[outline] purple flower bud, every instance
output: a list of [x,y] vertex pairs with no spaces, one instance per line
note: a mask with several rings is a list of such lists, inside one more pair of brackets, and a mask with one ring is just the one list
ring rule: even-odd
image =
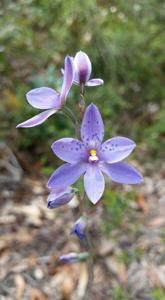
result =
[[72,234],[78,235],[76,236],[81,240],[83,240],[85,238],[85,234],[84,230],[85,232],[86,222],[86,218],[83,216],[81,216],[75,223],[72,228],[71,233]]
[[65,188],[53,189],[50,193],[48,197],[48,203],[47,207],[51,209],[54,208],[56,208],[63,205],[68,203],[73,197],[77,191],[77,189],[70,187]]
[[86,252],[79,253],[71,252],[65,255],[60,256],[59,259],[62,262],[71,264],[73,263],[77,263],[82,261],[86,259],[86,258],[90,255]]
[[87,54],[81,51],[78,51],[74,59],[75,75],[75,80],[79,82],[80,84],[84,84],[89,80],[91,73],[91,69],[92,69],[90,60]]

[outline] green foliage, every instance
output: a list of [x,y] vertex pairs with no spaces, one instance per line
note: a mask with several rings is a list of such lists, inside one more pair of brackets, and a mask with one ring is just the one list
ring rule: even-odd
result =
[[119,286],[115,288],[113,292],[114,296],[114,300],[131,300],[131,299],[128,294],[127,292],[122,292],[121,288],[119,287],[121,286]]
[[[0,111],[1,123],[0,137],[10,142],[13,137],[12,146],[19,151],[25,147],[30,154],[32,149],[42,155],[49,155],[49,146],[56,138],[73,134],[73,128],[68,121],[60,116],[51,117],[46,123],[32,130],[28,129],[16,130],[15,125],[38,112],[26,103],[25,94],[29,89],[43,85],[58,88],[60,87],[60,69],[63,65],[63,61],[66,54],[74,55],[80,48],[88,53],[92,61],[93,67],[93,76],[100,77],[105,80],[104,86],[92,89],[88,88],[86,92],[86,102],[95,101],[101,110],[107,126],[106,136],[117,134],[127,135],[146,145],[146,149],[157,157],[161,155],[163,147],[162,141],[164,116],[162,103],[164,98],[163,73],[164,50],[163,33],[163,22],[164,2],[157,0],[143,0],[131,1],[117,0],[113,2],[97,0],[71,1],[57,0],[20,0],[16,1],[6,0],[0,2],[0,67],[1,79],[0,86],[1,94]],[[74,107],[78,100],[78,96],[76,86],[70,94],[68,104]],[[149,108],[152,104],[156,104],[157,108],[156,116]]]
[[111,189],[106,189],[104,195],[103,203],[105,206],[107,214],[106,217],[102,223],[102,229],[103,233],[109,235],[111,230],[116,227],[120,226],[122,223],[123,219],[125,215],[126,209],[128,209],[128,204],[130,200],[131,202],[132,197],[132,193],[126,193],[128,194],[123,193],[119,193],[115,191],[109,190]]
[[128,251],[124,250],[123,251],[118,257],[118,260],[124,263],[127,268],[128,268],[130,264],[134,261],[140,261],[138,260],[142,259],[144,253],[144,249],[143,249],[139,247],[138,247],[130,253]]
[[144,131],[144,135],[148,141],[150,148],[151,153],[157,155],[155,156],[163,157],[163,153],[165,148],[165,141],[164,137],[165,131],[165,110],[163,110],[160,112],[159,119],[150,126],[145,128]]
[[165,295],[163,290],[159,288],[155,288],[152,292],[152,300],[165,300]]

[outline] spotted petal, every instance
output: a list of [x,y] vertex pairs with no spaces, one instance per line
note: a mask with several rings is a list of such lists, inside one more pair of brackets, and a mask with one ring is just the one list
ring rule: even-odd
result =
[[123,137],[115,137],[108,140],[102,144],[101,149],[99,153],[99,159],[109,163],[113,163],[118,162],[127,157],[132,151],[135,148],[136,144],[131,140],[127,138]]
[[84,143],[85,143],[87,147],[88,145],[94,147],[100,145],[103,139],[104,133],[104,126],[101,115],[96,105],[92,104],[87,107],[87,108],[84,115],[81,127],[81,137]]
[[63,82],[60,95],[61,103],[64,104],[67,96],[72,85],[73,81],[74,72],[73,67],[73,58],[68,56],[65,58],[65,62],[64,73]]
[[87,81],[85,85],[90,87],[97,86],[104,84],[104,81],[102,79],[96,78],[95,79],[91,79]]
[[60,104],[59,93],[57,93],[54,89],[47,87],[42,87],[31,90],[26,95],[27,100],[33,107],[41,109],[60,108]]
[[36,126],[41,124],[53,114],[57,112],[57,110],[53,109],[49,109],[51,110],[47,110],[31,118],[26,121],[21,123],[16,126],[18,128],[27,128]]
[[48,188],[52,189],[56,189],[56,188],[68,186],[76,182],[83,173],[85,172],[86,168],[86,164],[84,163],[78,163],[73,165],[68,163],[66,164],[65,164],[60,167],[53,173],[48,182]]
[[94,204],[95,204],[98,202],[102,195],[104,191],[105,187],[105,183],[104,178],[101,172],[96,164],[88,164],[87,170],[84,176],[84,187],[87,195],[90,201]]
[[52,145],[52,149],[55,154],[61,159],[69,163],[75,163],[77,162],[85,159],[85,156],[86,152],[84,148],[85,148],[83,143],[78,140],[71,138],[63,138],[59,140],[54,142]]
[[112,164],[104,163],[100,164],[100,167],[103,172],[112,180],[119,183],[126,184],[139,184],[143,181],[143,177],[130,165],[126,163],[122,162],[117,163]]

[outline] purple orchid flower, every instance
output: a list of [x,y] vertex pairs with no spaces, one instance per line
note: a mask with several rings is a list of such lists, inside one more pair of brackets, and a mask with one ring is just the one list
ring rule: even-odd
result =
[[101,79],[97,78],[93,79],[88,79],[90,78],[92,69],[91,62],[87,54],[79,50],[73,59],[74,71],[74,82],[75,84],[80,85],[82,84],[86,86],[96,86],[101,85],[105,82]]
[[65,104],[67,96],[72,85],[73,81],[73,61],[71,57],[67,56],[66,55],[65,61],[64,74],[62,87],[60,93],[53,89],[48,87],[42,87],[34,89],[30,91],[26,94],[27,102],[28,100],[29,104],[36,108],[41,109],[46,109],[45,111],[40,113],[24,122],[17,125],[17,128],[21,127],[24,128],[33,127],[43,123],[47,118],[54,114]]
[[71,264],[74,263],[80,262],[85,260],[85,259],[90,255],[86,252],[79,253],[71,252],[65,255],[60,256],[59,259],[62,262]]
[[60,206],[64,205],[70,202],[74,196],[77,191],[77,189],[76,188],[68,187],[63,187],[65,188],[61,188],[54,190],[51,191],[48,197],[48,203],[47,207],[51,209],[56,208]]
[[84,230],[85,232],[86,222],[86,218],[83,216],[81,216],[75,223],[72,228],[71,233],[72,234],[78,235],[76,236],[81,240],[83,240],[85,238],[85,234]]
[[52,144],[52,150],[59,158],[67,162],[67,163],[58,168],[51,176],[48,182],[48,188],[55,189],[65,185],[67,186],[76,182],[80,176],[84,174],[84,187],[88,197],[93,204],[96,204],[103,194],[105,186],[105,181],[102,172],[108,176],[113,181],[124,184],[138,184],[143,181],[143,177],[129,164],[121,161],[129,155],[136,146],[132,140],[124,137],[114,137],[101,144],[104,136],[104,125],[98,108],[93,103],[86,108],[81,127],[81,141],[71,138],[64,138],[57,141]]

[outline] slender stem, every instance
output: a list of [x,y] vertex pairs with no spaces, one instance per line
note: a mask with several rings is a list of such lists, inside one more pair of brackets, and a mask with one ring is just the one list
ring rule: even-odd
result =
[[[85,239],[83,245],[83,246],[89,254],[88,261],[87,259],[88,277],[88,282],[83,300],[92,300],[92,289],[94,277],[94,270],[93,272],[94,266],[94,256],[93,245],[92,245],[90,233],[87,226],[85,233]],[[84,92],[85,94],[84,84],[81,84],[80,87],[80,100],[79,104],[81,115],[81,117],[83,117],[85,109],[85,105]],[[84,214],[85,212],[85,205],[84,207],[85,199],[85,195],[86,197],[85,190],[83,196],[79,195],[78,200],[79,198],[79,206],[80,204],[79,212],[80,216]]]
[[79,216],[83,216],[84,214],[84,206],[85,194],[85,190],[84,193],[82,197],[80,196],[82,195],[78,194],[79,208]]
[[88,276],[88,283],[87,285],[85,294],[83,300],[92,300],[92,289],[94,277],[94,261],[93,248],[91,240],[91,237],[88,228],[86,230],[86,245],[89,255],[88,262],[87,260]]
[[65,114],[70,117],[70,118],[75,125],[78,121],[75,115],[72,111],[72,110],[69,109],[69,107],[65,106],[64,105],[62,109]]
[[[85,239],[82,246],[84,251],[84,247],[85,249],[89,254],[88,260],[87,260],[88,278],[88,282],[83,300],[92,300],[92,289],[94,277],[93,266],[94,268],[94,256],[93,245],[92,245],[90,233],[88,227],[87,227],[85,231]],[[84,206],[85,200],[85,195],[86,197],[85,190],[82,198],[80,194],[78,195],[79,205],[79,214],[80,216],[84,215],[85,211],[85,204]]]
[[80,137],[80,133],[79,124],[78,120],[75,114],[66,106],[65,105],[62,109],[63,113],[70,118],[74,126],[75,130],[75,134],[78,139]]
[[81,84],[80,87],[80,100],[79,104],[80,110],[82,114],[82,116],[83,116],[85,109],[85,105],[84,92],[85,94],[84,84]]

